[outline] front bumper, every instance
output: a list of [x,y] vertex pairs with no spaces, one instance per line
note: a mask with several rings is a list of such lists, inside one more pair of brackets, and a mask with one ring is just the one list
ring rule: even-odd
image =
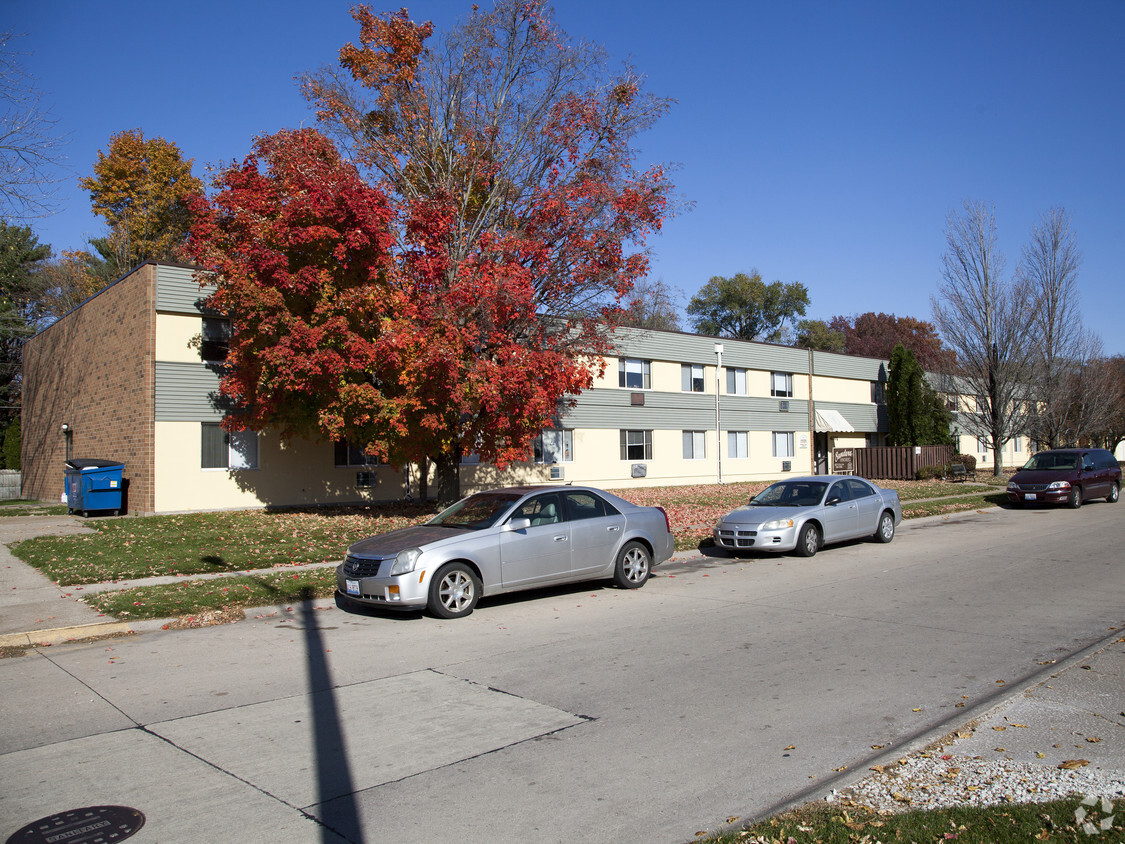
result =
[[713,539],[716,546],[727,550],[738,551],[767,551],[781,552],[794,550],[797,543],[797,526],[773,530],[762,530],[754,526],[720,524],[713,531]]
[[1070,494],[1070,489],[1056,489],[1041,491],[1026,491],[1022,490],[1018,492],[1007,490],[1009,502],[1017,504],[1033,503],[1056,504],[1063,504],[1067,502]]
[[350,558],[336,568],[337,591],[341,596],[360,604],[397,609],[423,609],[428,602],[428,570],[421,568],[407,574],[392,576],[386,573],[394,562],[393,558],[381,561],[378,573],[373,575],[366,573],[376,561],[357,561]]

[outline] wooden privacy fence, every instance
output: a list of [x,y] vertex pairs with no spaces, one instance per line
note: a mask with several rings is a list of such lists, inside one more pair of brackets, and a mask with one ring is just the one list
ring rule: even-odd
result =
[[943,466],[951,462],[954,455],[954,446],[838,448],[833,449],[833,471],[842,474],[855,474],[867,478],[910,480],[916,478],[918,470],[930,466]]
[[21,495],[21,472],[17,470],[0,470],[0,500],[20,499]]

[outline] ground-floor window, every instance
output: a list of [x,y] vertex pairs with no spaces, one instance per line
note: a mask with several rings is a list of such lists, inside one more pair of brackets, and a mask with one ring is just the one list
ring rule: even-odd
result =
[[651,460],[653,452],[652,445],[652,430],[620,430],[621,460]]
[[794,432],[773,432],[773,456],[780,458],[790,458],[794,456]]
[[334,441],[334,465],[339,468],[366,467],[380,465],[383,461],[366,454],[363,448],[346,441]]
[[683,431],[683,458],[686,460],[700,460],[705,459],[706,455],[705,450],[705,432],[701,431]]
[[201,469],[258,469],[258,433],[251,431],[229,432],[222,429],[219,423],[201,422]]
[[534,463],[539,464],[569,463],[573,461],[573,429],[549,429],[544,431],[533,441]]
[[748,448],[748,431],[728,431],[728,458],[744,459],[749,457]]

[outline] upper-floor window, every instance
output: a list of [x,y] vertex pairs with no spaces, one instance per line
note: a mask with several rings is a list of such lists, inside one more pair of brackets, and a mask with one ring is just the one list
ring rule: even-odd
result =
[[201,426],[201,469],[256,469],[258,465],[258,433],[253,431],[226,432],[219,423],[203,422]]
[[771,396],[776,397],[789,398],[793,396],[793,376],[789,373],[772,372],[771,375]]
[[533,442],[534,460],[535,464],[552,464],[573,461],[573,429],[546,429]]
[[619,362],[619,386],[624,388],[637,389],[651,389],[651,362],[646,360],[621,358]]
[[748,371],[743,368],[726,368],[726,392],[730,395],[748,395],[747,377]]
[[204,317],[202,321],[202,330],[200,348],[201,359],[206,362],[222,363],[226,360],[229,349],[229,342],[232,331],[230,319],[215,317]]
[[885,402],[885,382],[881,381],[871,381],[871,403],[884,404]]
[[682,380],[682,391],[689,392],[704,392],[704,368],[702,365],[682,364],[681,368]]

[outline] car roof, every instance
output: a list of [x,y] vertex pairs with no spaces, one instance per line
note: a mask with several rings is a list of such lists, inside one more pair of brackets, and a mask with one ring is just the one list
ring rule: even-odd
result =
[[857,479],[873,484],[873,482],[861,476],[855,475],[821,475],[801,476],[782,478],[772,483],[793,482],[833,482],[844,479]]

